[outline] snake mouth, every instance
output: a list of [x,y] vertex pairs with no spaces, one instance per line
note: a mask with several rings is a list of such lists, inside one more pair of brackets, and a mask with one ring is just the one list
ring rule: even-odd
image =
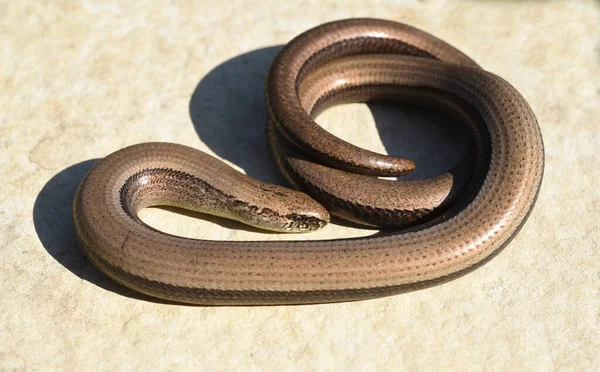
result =
[[314,216],[293,213],[286,216],[289,221],[284,230],[291,232],[309,232],[317,230],[322,228],[329,223],[328,218],[322,218]]

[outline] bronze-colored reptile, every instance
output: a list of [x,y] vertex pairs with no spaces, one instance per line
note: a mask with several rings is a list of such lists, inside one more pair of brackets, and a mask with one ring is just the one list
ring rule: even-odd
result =
[[[73,214],[76,233],[83,251],[99,269],[123,285],[155,297],[189,303],[216,305],[292,304],[349,301],[389,295],[443,281],[470,270],[493,256],[515,236],[532,209],[541,184],[544,161],[543,143],[536,119],[525,99],[505,80],[478,67],[472,60],[446,43],[422,31],[403,24],[373,19],[354,19],[323,24],[300,35],[283,48],[271,65],[266,85],[269,142],[279,168],[296,187],[309,193],[333,213],[355,222],[386,227],[409,223],[412,227],[364,238],[320,241],[257,241],[245,242],[193,240],[165,234],[144,224],[137,216],[138,210],[151,205],[171,205],[216,214],[268,229],[288,231],[303,231],[318,228],[329,222],[329,213],[305,193],[259,182],[192,148],[168,143],[148,143],[131,146],[108,156],[86,175],[75,196]],[[372,100],[402,100],[443,111],[470,127],[475,138],[470,160],[450,171],[430,179],[414,181],[390,181],[373,177],[405,174],[416,166],[409,160],[371,153],[338,139],[318,126],[312,118],[324,109],[336,103]]]

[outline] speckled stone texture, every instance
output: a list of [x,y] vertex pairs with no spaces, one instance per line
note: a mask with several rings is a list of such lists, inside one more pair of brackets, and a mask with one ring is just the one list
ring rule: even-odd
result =
[[[88,1],[1,1],[0,6],[0,234],[2,238],[0,274],[0,370],[248,370],[600,370],[600,235],[598,231],[600,170],[597,159],[600,146],[600,4],[596,1],[294,1],[138,2]],[[521,233],[499,256],[473,273],[441,286],[377,300],[318,306],[210,308],[163,304],[135,294],[108,280],[87,261],[75,244],[70,211],[73,193],[82,176],[97,160],[126,145],[148,141],[170,141],[199,148],[262,180],[282,182],[266,151],[263,83],[267,67],[280,46],[302,31],[327,21],[358,16],[379,17],[403,22],[422,28],[460,48],[485,68],[507,79],[527,98],[538,118],[546,146],[546,173],[537,206]],[[437,115],[393,106],[355,104],[329,110],[317,119],[326,129],[360,146],[416,159],[419,177],[434,173],[458,160],[466,144],[465,134]],[[143,220],[165,231],[189,237],[220,239],[283,239],[287,237],[248,230],[235,223],[153,208],[144,212]],[[373,232],[335,225],[313,235],[293,235],[296,240],[366,235]]]

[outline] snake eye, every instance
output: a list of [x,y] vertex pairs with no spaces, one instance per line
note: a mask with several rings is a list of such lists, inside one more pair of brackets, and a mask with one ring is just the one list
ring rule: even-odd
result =
[[300,215],[296,215],[295,218],[296,221],[298,222],[302,220],[302,217]]

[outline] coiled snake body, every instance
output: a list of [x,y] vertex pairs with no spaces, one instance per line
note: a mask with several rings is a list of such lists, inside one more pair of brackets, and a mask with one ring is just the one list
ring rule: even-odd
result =
[[[278,167],[294,186],[312,195],[259,182],[232,169],[212,157],[184,146],[162,143],[149,143],[131,146],[108,156],[87,174],[77,190],[73,208],[74,228],[83,251],[98,268],[120,283],[151,296],[180,302],[215,305],[297,304],[356,300],[389,295],[443,281],[470,270],[493,256],[518,232],[534,205],[542,179],[544,159],[542,139],[535,116],[524,98],[508,82],[482,69],[461,52],[429,34],[406,25],[374,19],[353,19],[325,24],[301,34],[282,49],[271,66],[266,85],[269,142]],[[466,124],[473,132],[472,162],[430,179],[414,181],[390,181],[372,177],[404,175],[416,166],[409,160],[369,152],[338,139],[318,126],[312,119],[324,109],[336,103],[375,100],[400,100],[440,110]],[[304,231],[322,227],[330,218],[322,204],[340,217],[367,225],[389,227],[411,224],[411,228],[364,238],[317,241],[293,241],[244,242],[192,240],[165,234],[144,224],[136,215],[141,208],[154,205],[172,205],[236,219],[255,226],[282,231]]]

